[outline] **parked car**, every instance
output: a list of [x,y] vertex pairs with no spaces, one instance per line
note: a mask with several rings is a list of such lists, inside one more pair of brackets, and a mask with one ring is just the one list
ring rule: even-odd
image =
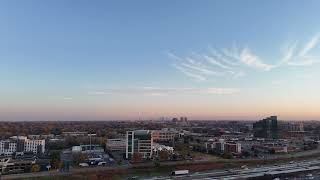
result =
[[105,166],[107,163],[104,161],[100,162],[99,161],[98,166]]
[[89,164],[87,163],[79,163],[79,166],[82,167],[89,167]]

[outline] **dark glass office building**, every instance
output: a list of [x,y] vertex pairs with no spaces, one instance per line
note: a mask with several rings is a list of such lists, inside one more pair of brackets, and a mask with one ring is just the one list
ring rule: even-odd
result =
[[277,116],[271,116],[269,117],[254,123],[253,126],[254,137],[263,138],[273,139],[277,139],[278,137],[278,129]]

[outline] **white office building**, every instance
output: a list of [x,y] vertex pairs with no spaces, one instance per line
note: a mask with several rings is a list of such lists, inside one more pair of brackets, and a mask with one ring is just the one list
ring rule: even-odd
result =
[[27,152],[40,153],[44,153],[45,151],[45,140],[34,140],[26,139],[24,143],[25,146],[24,151]]
[[0,155],[4,155],[6,156],[11,155],[15,152],[17,151],[17,143],[15,142],[13,142],[9,140],[4,140],[0,141]]
[[139,153],[143,159],[150,158],[152,157],[152,150],[153,142],[152,135],[151,131],[147,130],[138,130],[134,131],[127,131],[126,136],[126,158],[131,160],[135,153]]
[[0,154],[5,155],[11,155],[16,152],[25,152],[40,153],[44,153],[45,151],[45,140],[36,140],[28,139],[27,137],[23,136],[12,136],[14,137],[10,137],[10,139],[0,141]]

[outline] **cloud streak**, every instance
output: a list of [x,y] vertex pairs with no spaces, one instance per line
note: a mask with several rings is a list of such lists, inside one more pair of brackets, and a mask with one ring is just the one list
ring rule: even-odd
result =
[[259,69],[264,71],[268,71],[272,69],[275,66],[268,64],[264,63],[261,58],[251,52],[250,49],[246,48],[244,49],[243,49],[240,55],[240,58],[241,62],[252,68]]
[[291,66],[309,66],[319,62],[319,57],[316,57],[310,54],[310,50],[311,51],[319,45],[320,41],[320,33],[317,33],[319,34],[314,35],[310,40],[303,45],[301,46],[302,45],[299,46],[298,42],[294,42],[288,45],[284,50],[284,55],[282,59],[282,63]]
[[318,34],[317,34],[311,38],[312,39],[308,42],[307,43],[300,52],[299,55],[301,57],[303,57],[307,55],[307,53],[318,45],[320,41],[320,33]]
[[149,87],[141,87],[139,88],[123,88],[115,89],[117,88],[111,89],[106,89],[99,91],[94,91],[87,93],[90,95],[100,96],[103,95],[116,95],[114,94],[123,95],[140,95],[155,96],[176,95],[186,95],[184,94],[193,95],[207,94],[225,95],[238,93],[240,90],[236,88],[218,88],[214,87],[204,88],[169,88]]

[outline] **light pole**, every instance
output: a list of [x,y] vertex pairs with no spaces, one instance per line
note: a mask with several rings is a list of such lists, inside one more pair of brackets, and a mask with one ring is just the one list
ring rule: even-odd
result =
[[96,134],[88,134],[88,135],[90,139],[89,138],[90,144],[90,154],[92,151],[92,139],[91,141],[92,137],[92,136],[96,136]]

